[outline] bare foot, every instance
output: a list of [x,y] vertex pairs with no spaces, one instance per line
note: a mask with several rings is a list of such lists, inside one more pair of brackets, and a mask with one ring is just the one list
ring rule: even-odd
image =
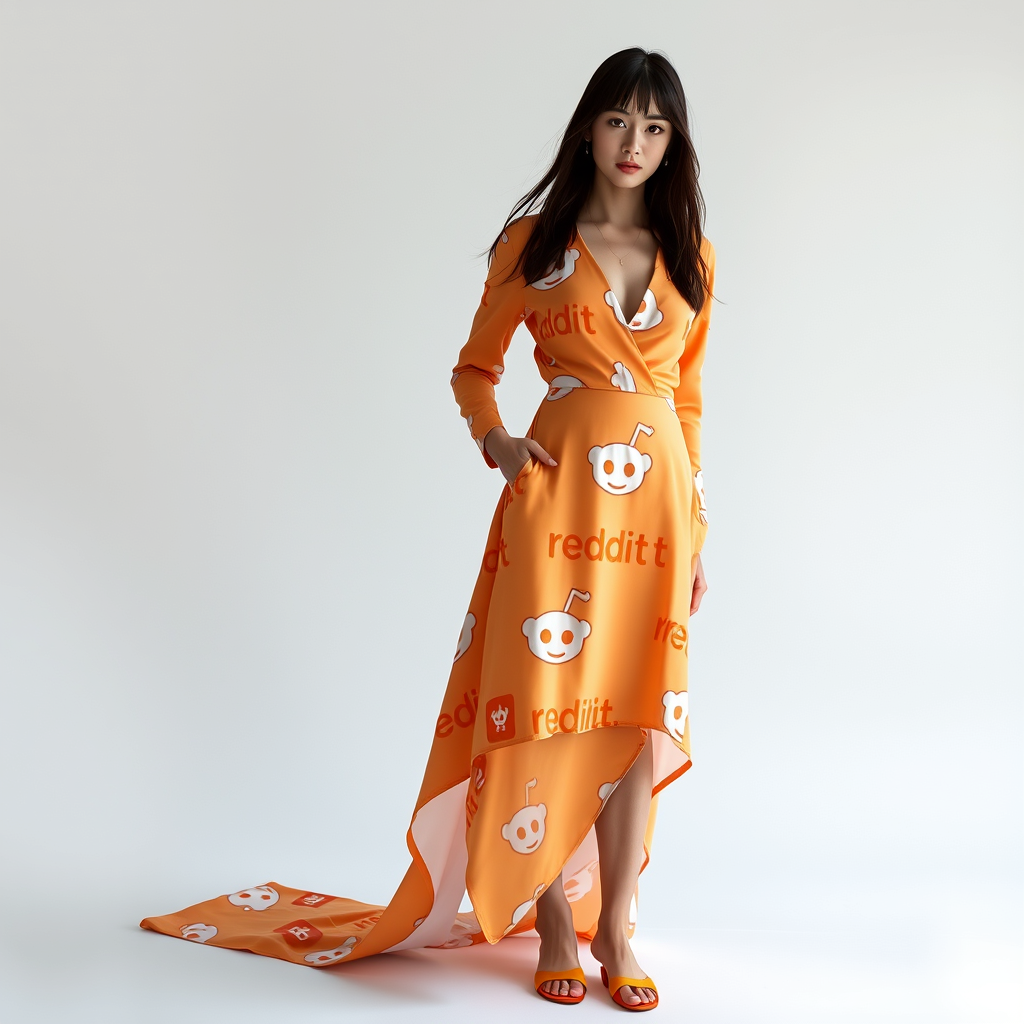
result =
[[[607,933],[602,930],[597,933],[591,943],[591,950],[595,958],[604,965],[609,976],[619,976],[637,978],[646,977],[646,973],[640,967],[633,954],[625,933],[617,934]],[[625,1004],[632,1005],[655,1002],[658,996],[652,988],[625,986],[620,990],[620,997]]]

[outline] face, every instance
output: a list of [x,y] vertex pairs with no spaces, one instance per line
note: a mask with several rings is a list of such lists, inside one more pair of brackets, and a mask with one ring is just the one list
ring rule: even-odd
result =
[[543,841],[545,832],[546,805],[542,803],[537,805],[528,805],[515,813],[509,822],[503,825],[501,831],[502,838],[509,842],[516,853],[529,854],[535,851]]
[[311,953],[305,956],[304,960],[314,966],[327,966],[337,962],[349,954],[356,943],[356,937],[349,937],[340,945],[332,949]]
[[661,116],[653,100],[647,118],[636,111],[635,97],[630,102],[627,110],[610,110],[602,112],[593,123],[586,137],[591,141],[591,149],[597,169],[616,187],[633,188],[643,183],[661,166],[671,140],[673,128],[669,121]]
[[227,897],[230,903],[245,910],[263,911],[277,903],[280,895],[270,886],[257,886],[231,895]]
[[641,452],[630,444],[614,443],[604,446],[593,446],[588,453],[588,459],[591,463],[594,480],[602,489],[612,494],[628,494],[637,489],[641,484],[647,471],[651,468],[652,460],[649,454]]
[[546,662],[556,664],[567,662],[579,654],[584,641],[591,631],[591,626],[587,621],[579,619],[567,612],[554,610],[544,613],[536,618],[529,618],[524,621],[522,631],[528,641],[531,652],[537,657]]
[[215,937],[218,933],[217,927],[203,923],[196,923],[191,925],[181,926],[180,931],[183,937],[188,940],[201,943],[205,943],[209,939]]

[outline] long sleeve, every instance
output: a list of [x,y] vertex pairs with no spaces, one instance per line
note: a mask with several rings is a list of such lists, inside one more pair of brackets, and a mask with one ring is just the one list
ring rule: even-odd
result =
[[[682,429],[691,464],[694,481],[694,514],[703,528],[707,526],[707,512],[704,495],[701,458],[702,370],[707,345],[715,274],[715,249],[705,237],[703,255],[708,267],[708,290],[701,310],[694,316],[685,338],[685,347],[679,362],[679,384],[674,390],[674,404]],[[699,539],[703,542],[703,531]]]
[[495,399],[494,388],[499,382],[504,369],[504,357],[516,329],[525,317],[525,283],[520,275],[508,283],[504,280],[522,248],[524,239],[521,219],[509,225],[498,244],[490,264],[479,305],[474,316],[468,338],[458,354],[458,360],[452,371],[451,385],[462,416],[466,419],[470,431],[488,466],[498,468],[484,448],[484,439],[489,430],[502,424]]

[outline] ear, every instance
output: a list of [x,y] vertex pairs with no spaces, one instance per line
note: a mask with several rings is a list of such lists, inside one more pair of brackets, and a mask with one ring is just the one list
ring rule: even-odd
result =
[[508,833],[510,822],[502,825],[501,832],[501,837],[507,841],[510,841],[510,837]]
[[676,695],[671,691],[666,691],[663,695],[662,699],[662,703],[665,708],[669,707],[673,702],[673,697]]
[[537,806],[538,816],[540,821],[543,822],[546,817],[546,805],[542,803]]
[[603,447],[594,445],[588,452],[588,460],[592,465],[596,465]]
[[590,635],[591,631],[591,626],[589,622],[581,619],[581,635],[584,640]]
[[531,617],[526,619],[523,623],[522,628],[522,633],[529,638],[533,631],[532,627],[537,620]]
[[651,467],[652,463],[652,459],[650,455],[644,452],[642,460],[644,467],[645,474]]

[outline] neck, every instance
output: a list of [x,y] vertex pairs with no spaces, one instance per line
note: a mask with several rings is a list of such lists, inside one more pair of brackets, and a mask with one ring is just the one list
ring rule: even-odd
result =
[[591,191],[580,212],[579,220],[586,222],[606,223],[625,232],[648,226],[649,217],[644,198],[644,187],[624,188],[614,185],[600,171],[596,170]]

